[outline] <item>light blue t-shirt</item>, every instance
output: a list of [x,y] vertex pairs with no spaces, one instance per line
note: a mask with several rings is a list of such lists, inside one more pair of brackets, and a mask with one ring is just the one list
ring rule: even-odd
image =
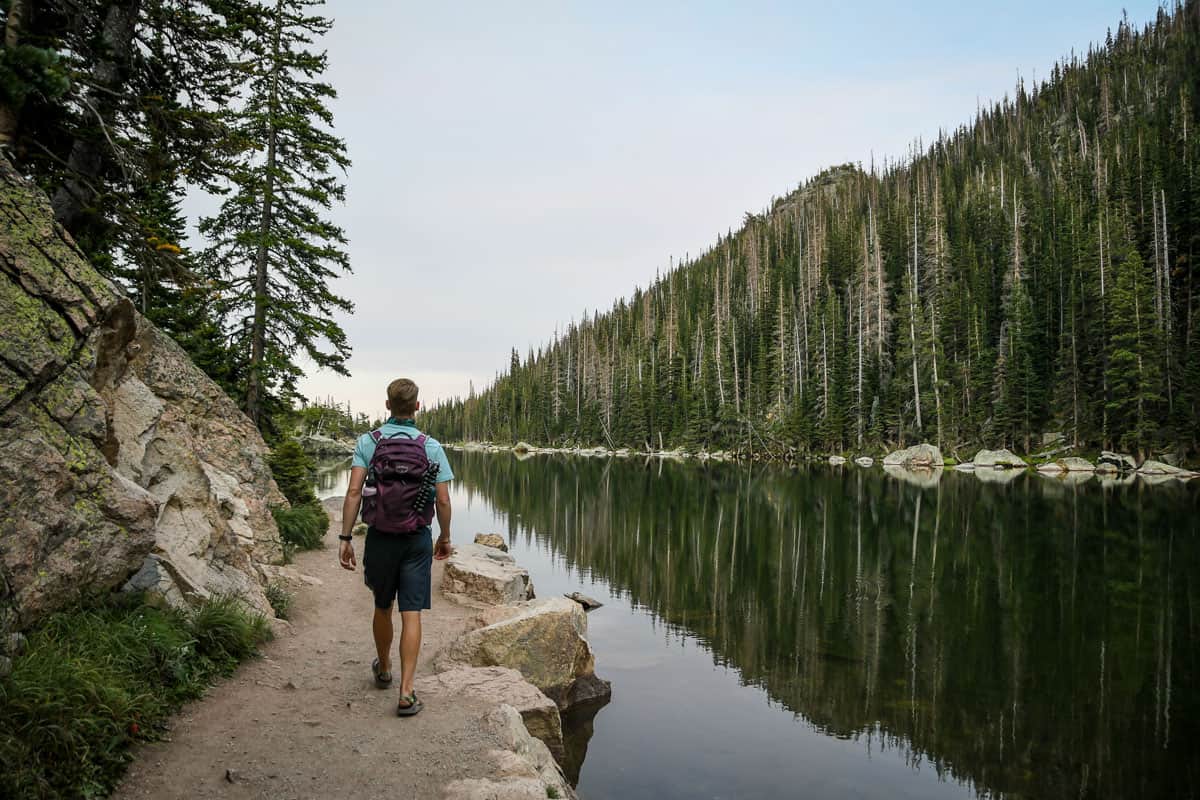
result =
[[[425,442],[426,454],[430,462],[439,465],[437,482],[442,483],[452,480],[454,476],[443,447],[435,438],[427,437]],[[360,436],[357,441],[352,463],[352,467],[368,468],[376,448],[376,443],[369,432]],[[413,440],[422,435],[411,419],[397,421],[392,417],[379,429],[383,438],[390,438],[397,435],[406,435]]]

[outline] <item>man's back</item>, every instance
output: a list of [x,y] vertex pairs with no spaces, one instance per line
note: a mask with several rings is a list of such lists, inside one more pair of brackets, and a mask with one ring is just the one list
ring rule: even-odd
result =
[[[430,462],[438,465],[438,483],[449,481],[454,477],[443,447],[436,439],[427,435],[425,445],[426,455]],[[383,439],[398,436],[404,436],[414,439],[418,438],[422,433],[411,419],[398,420],[391,418],[378,429]],[[377,446],[374,438],[369,431],[358,438],[351,467],[369,468]]]

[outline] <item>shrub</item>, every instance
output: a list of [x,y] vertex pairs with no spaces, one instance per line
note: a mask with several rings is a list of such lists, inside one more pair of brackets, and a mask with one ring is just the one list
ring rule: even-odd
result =
[[278,507],[272,510],[285,550],[285,555],[290,556],[289,550],[308,550],[320,547],[329,525],[328,515],[320,505],[314,504],[297,505],[290,508]]
[[216,600],[204,605],[192,616],[144,605],[139,598],[126,597],[103,607],[58,613],[29,635],[27,650],[14,660],[12,672],[0,685],[0,797],[97,797],[107,795],[119,779],[129,758],[129,747],[135,740],[156,739],[167,716],[185,701],[200,696],[213,679],[232,670],[238,660],[251,656],[270,631],[262,617],[251,617],[232,600]]

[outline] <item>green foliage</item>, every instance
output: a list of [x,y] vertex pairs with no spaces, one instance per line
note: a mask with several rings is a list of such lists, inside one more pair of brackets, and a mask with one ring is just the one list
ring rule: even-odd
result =
[[[1162,12],[1141,31],[1122,21],[1108,42],[1059,63],[1046,81],[1016,91],[900,163],[838,166],[812,178],[697,256],[690,256],[604,313],[586,312],[551,342],[522,358],[513,350],[507,369],[487,390],[431,408],[422,426],[444,439],[577,445],[703,447],[782,457],[936,441],[948,452],[980,445],[1028,448],[1043,431],[1063,431],[1071,444],[1090,447],[1122,446],[1200,452],[1200,294],[1200,135],[1199,3],[1195,0]],[[1135,252],[1143,264],[1136,282],[1121,265]]]
[[28,650],[14,661],[12,675],[0,681],[0,786],[0,797],[65,798],[106,796],[120,778],[134,742],[158,737],[166,717],[186,701],[200,696],[214,678],[226,674],[269,636],[264,619],[250,616],[234,600],[222,599],[209,602],[191,616],[142,605],[138,599],[123,599],[111,606],[56,614],[29,636]]
[[315,461],[308,453],[304,451],[295,439],[287,438],[278,443],[272,451],[269,463],[275,480],[280,490],[293,506],[317,503],[312,484],[312,479],[315,469]]
[[289,618],[290,609],[294,601],[294,595],[285,588],[284,585],[278,582],[271,582],[266,587],[265,594],[277,618],[285,620]]
[[292,551],[321,548],[329,523],[328,515],[319,504],[307,504],[287,508],[279,507],[272,510],[284,546]]

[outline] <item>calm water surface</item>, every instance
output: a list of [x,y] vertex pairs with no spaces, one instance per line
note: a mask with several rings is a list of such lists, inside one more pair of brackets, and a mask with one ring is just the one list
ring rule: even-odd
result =
[[[607,603],[588,618],[600,676],[613,681],[613,702],[574,726],[576,750],[586,749],[577,787],[584,800],[674,798],[1196,797],[1200,762],[1200,485],[1070,484],[1024,472],[1005,484],[951,472],[917,485],[857,466],[798,470],[737,466],[453,452],[455,538],[468,541],[476,532],[502,532],[542,597],[580,589]],[[328,482],[327,496],[344,491],[345,465]]]

